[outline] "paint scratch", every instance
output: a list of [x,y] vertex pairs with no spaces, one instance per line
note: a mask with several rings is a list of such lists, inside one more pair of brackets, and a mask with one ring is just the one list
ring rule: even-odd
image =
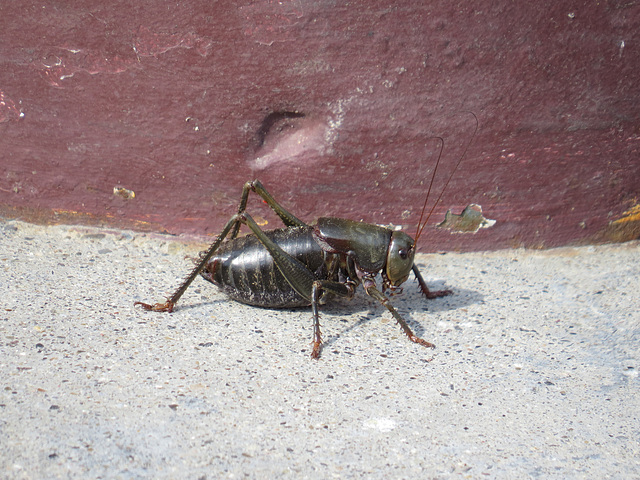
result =
[[206,57],[210,53],[212,45],[211,41],[192,32],[171,34],[159,33],[155,33],[146,27],[140,25],[134,42],[133,49],[137,55],[141,57],[148,56],[154,56],[165,53],[175,48],[194,49],[201,56]]

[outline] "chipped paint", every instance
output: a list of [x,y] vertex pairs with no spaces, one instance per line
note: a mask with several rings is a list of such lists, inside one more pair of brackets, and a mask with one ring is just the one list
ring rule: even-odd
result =
[[117,186],[113,188],[113,194],[122,198],[126,200],[134,199],[135,197],[135,192],[126,188]]
[[492,227],[496,222],[496,220],[487,219],[483,215],[481,206],[476,204],[470,204],[464,209],[460,215],[453,214],[450,209],[447,211],[444,221],[437,225],[437,227],[449,229],[457,233],[476,233],[479,229]]
[[624,212],[621,217],[608,223],[604,228],[602,228],[593,235],[588,238],[588,242],[594,243],[613,242],[623,242],[640,239],[640,204],[636,204]]

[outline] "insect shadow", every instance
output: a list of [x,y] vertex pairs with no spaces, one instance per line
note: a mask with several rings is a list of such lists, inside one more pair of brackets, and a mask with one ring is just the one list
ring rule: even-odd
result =
[[[412,288],[412,285],[407,285],[403,293],[393,296],[394,303],[401,312],[413,329],[421,335],[432,329],[430,323],[438,319],[437,313],[457,310],[484,301],[484,296],[478,292],[473,290],[454,287],[455,295],[440,298],[434,301],[425,302],[418,287]],[[359,328],[380,315],[385,308],[362,292],[349,299],[337,297],[331,299],[323,308],[325,328],[327,332],[326,345],[331,345],[342,337]],[[209,306],[214,307],[221,304],[227,304],[228,300],[223,293],[219,293],[220,298],[203,299],[201,302],[193,301],[180,307],[182,311]],[[294,313],[308,313],[308,307],[295,307],[279,311]],[[443,282],[433,281],[429,283],[436,288],[446,288]],[[255,311],[258,316],[263,308],[253,307],[246,311]],[[419,320],[412,318],[418,314],[423,317]],[[195,292],[203,295],[198,288]]]
[[[483,294],[473,290],[454,287],[455,295],[440,298],[427,304],[417,288],[414,293],[409,285],[402,294],[393,297],[394,304],[412,329],[420,336],[426,335],[431,337],[434,326],[434,322],[439,320],[439,313],[453,311],[483,302],[485,298]],[[327,335],[324,342],[327,347],[338,341],[342,336],[347,336],[370,321],[380,317],[382,313],[385,319],[389,317],[383,313],[384,308],[364,294],[356,295],[352,300],[336,298],[323,307],[324,319],[324,327]],[[438,285],[439,282],[429,282],[437,288],[444,288],[444,285]],[[293,312],[300,312],[300,308],[289,310]],[[395,329],[391,329],[390,335],[394,334]],[[420,321],[414,318],[420,315]]]

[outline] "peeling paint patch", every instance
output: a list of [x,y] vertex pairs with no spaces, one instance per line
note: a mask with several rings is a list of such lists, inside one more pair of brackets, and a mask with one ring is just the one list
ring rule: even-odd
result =
[[117,186],[113,188],[113,194],[122,198],[126,200],[134,199],[135,197],[135,192],[126,188]]
[[483,215],[481,206],[476,204],[470,204],[464,209],[460,215],[453,214],[450,209],[447,211],[444,221],[437,225],[437,227],[444,228],[460,233],[476,233],[479,229],[492,227],[496,222],[496,220],[487,219]]

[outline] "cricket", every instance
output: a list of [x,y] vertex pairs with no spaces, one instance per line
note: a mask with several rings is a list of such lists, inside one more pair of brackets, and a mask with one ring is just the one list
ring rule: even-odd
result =
[[[237,212],[228,221],[216,239],[207,250],[201,253],[190,273],[171,296],[163,303],[150,304],[134,302],[145,310],[157,312],[172,312],[179,300],[198,275],[217,286],[233,300],[257,307],[274,308],[311,307],[313,330],[312,359],[320,358],[322,346],[319,306],[325,303],[333,296],[352,298],[358,286],[362,285],[366,294],[381,303],[391,314],[411,342],[431,348],[435,345],[415,335],[406,321],[391,304],[386,292],[399,293],[412,272],[421,291],[428,300],[452,294],[451,290],[430,290],[414,261],[418,242],[430,217],[463,159],[478,129],[478,118],[472,113],[476,123],[475,130],[446,181],[431,209],[427,210],[429,198],[444,149],[444,140],[440,137],[434,137],[440,144],[438,156],[433,170],[414,237],[402,231],[363,222],[334,217],[320,217],[316,224],[310,225],[297,218],[276,201],[259,180],[245,182]],[[247,202],[251,192],[258,194],[283,222],[284,228],[263,231],[247,211]],[[241,225],[246,225],[252,232],[242,236],[238,236]],[[381,289],[375,280],[380,275]]]

